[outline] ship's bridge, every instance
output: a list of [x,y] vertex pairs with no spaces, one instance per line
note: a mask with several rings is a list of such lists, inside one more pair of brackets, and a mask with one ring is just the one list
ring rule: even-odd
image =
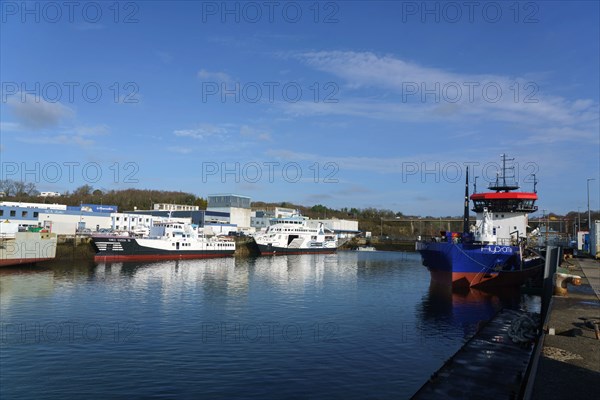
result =
[[485,207],[492,212],[522,212],[531,213],[537,211],[538,207],[534,204],[538,197],[536,193],[528,192],[487,192],[485,193],[476,193],[471,195],[470,198],[473,202],[474,206],[473,211],[481,213]]

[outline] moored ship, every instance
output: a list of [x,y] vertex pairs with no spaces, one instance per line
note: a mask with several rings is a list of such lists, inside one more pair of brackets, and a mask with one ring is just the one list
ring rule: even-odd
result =
[[209,237],[202,236],[189,224],[169,221],[154,224],[147,237],[140,238],[127,236],[105,235],[92,237],[92,242],[96,252],[94,261],[132,261],[182,259],[215,258],[232,256],[236,250],[235,242],[229,238]]
[[429,269],[432,281],[452,283],[452,287],[468,287],[483,288],[501,286],[519,286],[541,271],[544,260],[535,250],[527,247],[527,229],[528,214],[536,211],[537,192],[534,185],[534,192],[525,192],[515,191],[520,188],[514,179],[514,174],[508,174],[515,167],[507,167],[506,162],[511,160],[502,155],[502,172],[489,187],[490,192],[475,193],[470,196],[477,216],[475,227],[469,227],[469,211],[468,170],[465,191],[465,203],[463,232],[442,232],[441,236],[428,241],[420,241],[415,244],[422,257],[423,264]]
[[268,227],[264,233],[258,233],[254,235],[254,239],[259,249],[261,255],[301,254],[322,253],[334,253],[337,249],[337,241],[336,236],[332,233],[326,233],[326,229],[321,222],[315,229],[308,226],[305,219],[300,216],[293,216],[288,218],[278,218],[276,223]]
[[17,223],[5,221],[0,223],[0,267],[10,266],[35,263],[54,259],[56,254],[57,240],[56,234],[52,233],[50,228],[34,227],[30,227],[24,231],[20,231]]

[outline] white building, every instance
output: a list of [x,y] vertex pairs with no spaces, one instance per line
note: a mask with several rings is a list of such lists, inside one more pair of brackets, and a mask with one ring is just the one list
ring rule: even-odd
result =
[[3,201],[5,202],[0,202],[0,206],[10,207],[25,208],[32,208],[41,209],[39,208],[58,210],[68,210],[66,205],[54,203],[54,204],[37,203],[19,202],[15,202]]
[[51,230],[58,235],[75,235],[78,229],[89,229],[93,231],[100,229],[111,229],[111,223],[110,214],[92,213],[60,212],[52,212],[52,210],[43,210],[38,213],[38,223],[43,225],[49,221],[51,224]]
[[187,205],[176,204],[162,203],[156,203],[158,204],[154,204],[153,209],[156,211],[195,211],[199,210],[199,206]]
[[121,213],[110,213],[111,225],[109,228],[116,230],[132,231],[141,228],[151,228],[156,222],[173,221],[184,223],[191,223],[191,218],[172,218],[143,214]]
[[251,201],[250,197],[231,194],[208,195],[208,202],[207,211],[222,212],[230,213],[230,219],[229,223],[232,224],[237,225],[238,229],[243,230],[250,230],[251,224]]
[[59,197],[62,195],[58,192],[40,192],[39,198],[40,197]]

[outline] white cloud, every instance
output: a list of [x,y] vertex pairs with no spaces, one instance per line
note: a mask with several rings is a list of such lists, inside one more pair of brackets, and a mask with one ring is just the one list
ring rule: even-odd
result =
[[48,102],[42,99],[31,96],[26,96],[23,98],[18,94],[9,98],[7,102],[19,124],[26,128],[34,130],[39,130],[57,127],[63,121],[74,116],[74,110],[57,102],[55,103]]
[[176,146],[172,146],[167,148],[168,151],[181,154],[189,154],[193,151],[191,148],[187,147]]
[[172,133],[176,136],[181,137],[190,137],[196,139],[204,139],[212,136],[221,137],[227,133],[227,129],[221,126],[210,124],[203,124],[196,128],[176,130]]
[[257,129],[250,127],[247,125],[242,125],[240,129],[240,134],[243,136],[256,139],[260,141],[270,141],[271,137],[270,133],[266,132],[265,130]]
[[109,134],[109,127],[103,124],[102,125],[88,126],[77,126],[73,128],[66,131],[70,133],[77,136],[101,136]]
[[554,139],[559,139],[559,130],[576,132],[579,137],[589,137],[597,133],[599,120],[598,103],[588,99],[571,100],[543,92],[541,83],[522,78],[490,74],[464,74],[426,66],[387,55],[381,56],[368,52],[321,51],[298,54],[297,58],[315,69],[329,73],[341,79],[338,84],[344,97],[337,103],[310,102],[284,103],[285,111],[292,115],[347,115],[379,119],[420,122],[457,120],[470,122],[487,121],[514,123],[527,127],[534,139],[540,127],[552,127],[557,134]]
[[19,123],[13,122],[0,122],[0,132],[4,133],[5,132],[18,132],[23,130],[23,128]]
[[[95,144],[93,137],[98,136],[108,135],[110,132],[109,126],[105,125],[87,126],[79,125],[74,127],[60,130],[55,134],[43,133],[45,134],[36,133],[32,135],[22,135],[17,138],[18,141],[26,143],[41,145],[74,145],[87,148]],[[22,130],[22,128],[17,128]]]
[[227,73],[223,72],[211,72],[204,69],[200,69],[197,74],[197,77],[203,80],[208,81],[230,82],[233,80],[232,79]]

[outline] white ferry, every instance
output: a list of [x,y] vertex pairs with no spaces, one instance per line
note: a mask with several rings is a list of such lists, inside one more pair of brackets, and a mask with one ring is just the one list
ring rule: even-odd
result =
[[92,237],[92,242],[96,250],[95,261],[157,260],[178,259],[214,258],[232,256],[236,250],[235,242],[231,238],[207,237],[201,235],[189,224],[178,222],[162,222],[153,224],[148,237],[140,238],[124,236],[105,235]]
[[262,255],[299,254],[320,253],[334,253],[337,249],[337,240],[335,234],[331,233],[326,233],[326,229],[321,222],[316,228],[308,227],[305,219],[300,216],[293,216],[288,218],[279,218],[276,223],[268,227],[264,233],[258,233],[254,235],[254,239]]

